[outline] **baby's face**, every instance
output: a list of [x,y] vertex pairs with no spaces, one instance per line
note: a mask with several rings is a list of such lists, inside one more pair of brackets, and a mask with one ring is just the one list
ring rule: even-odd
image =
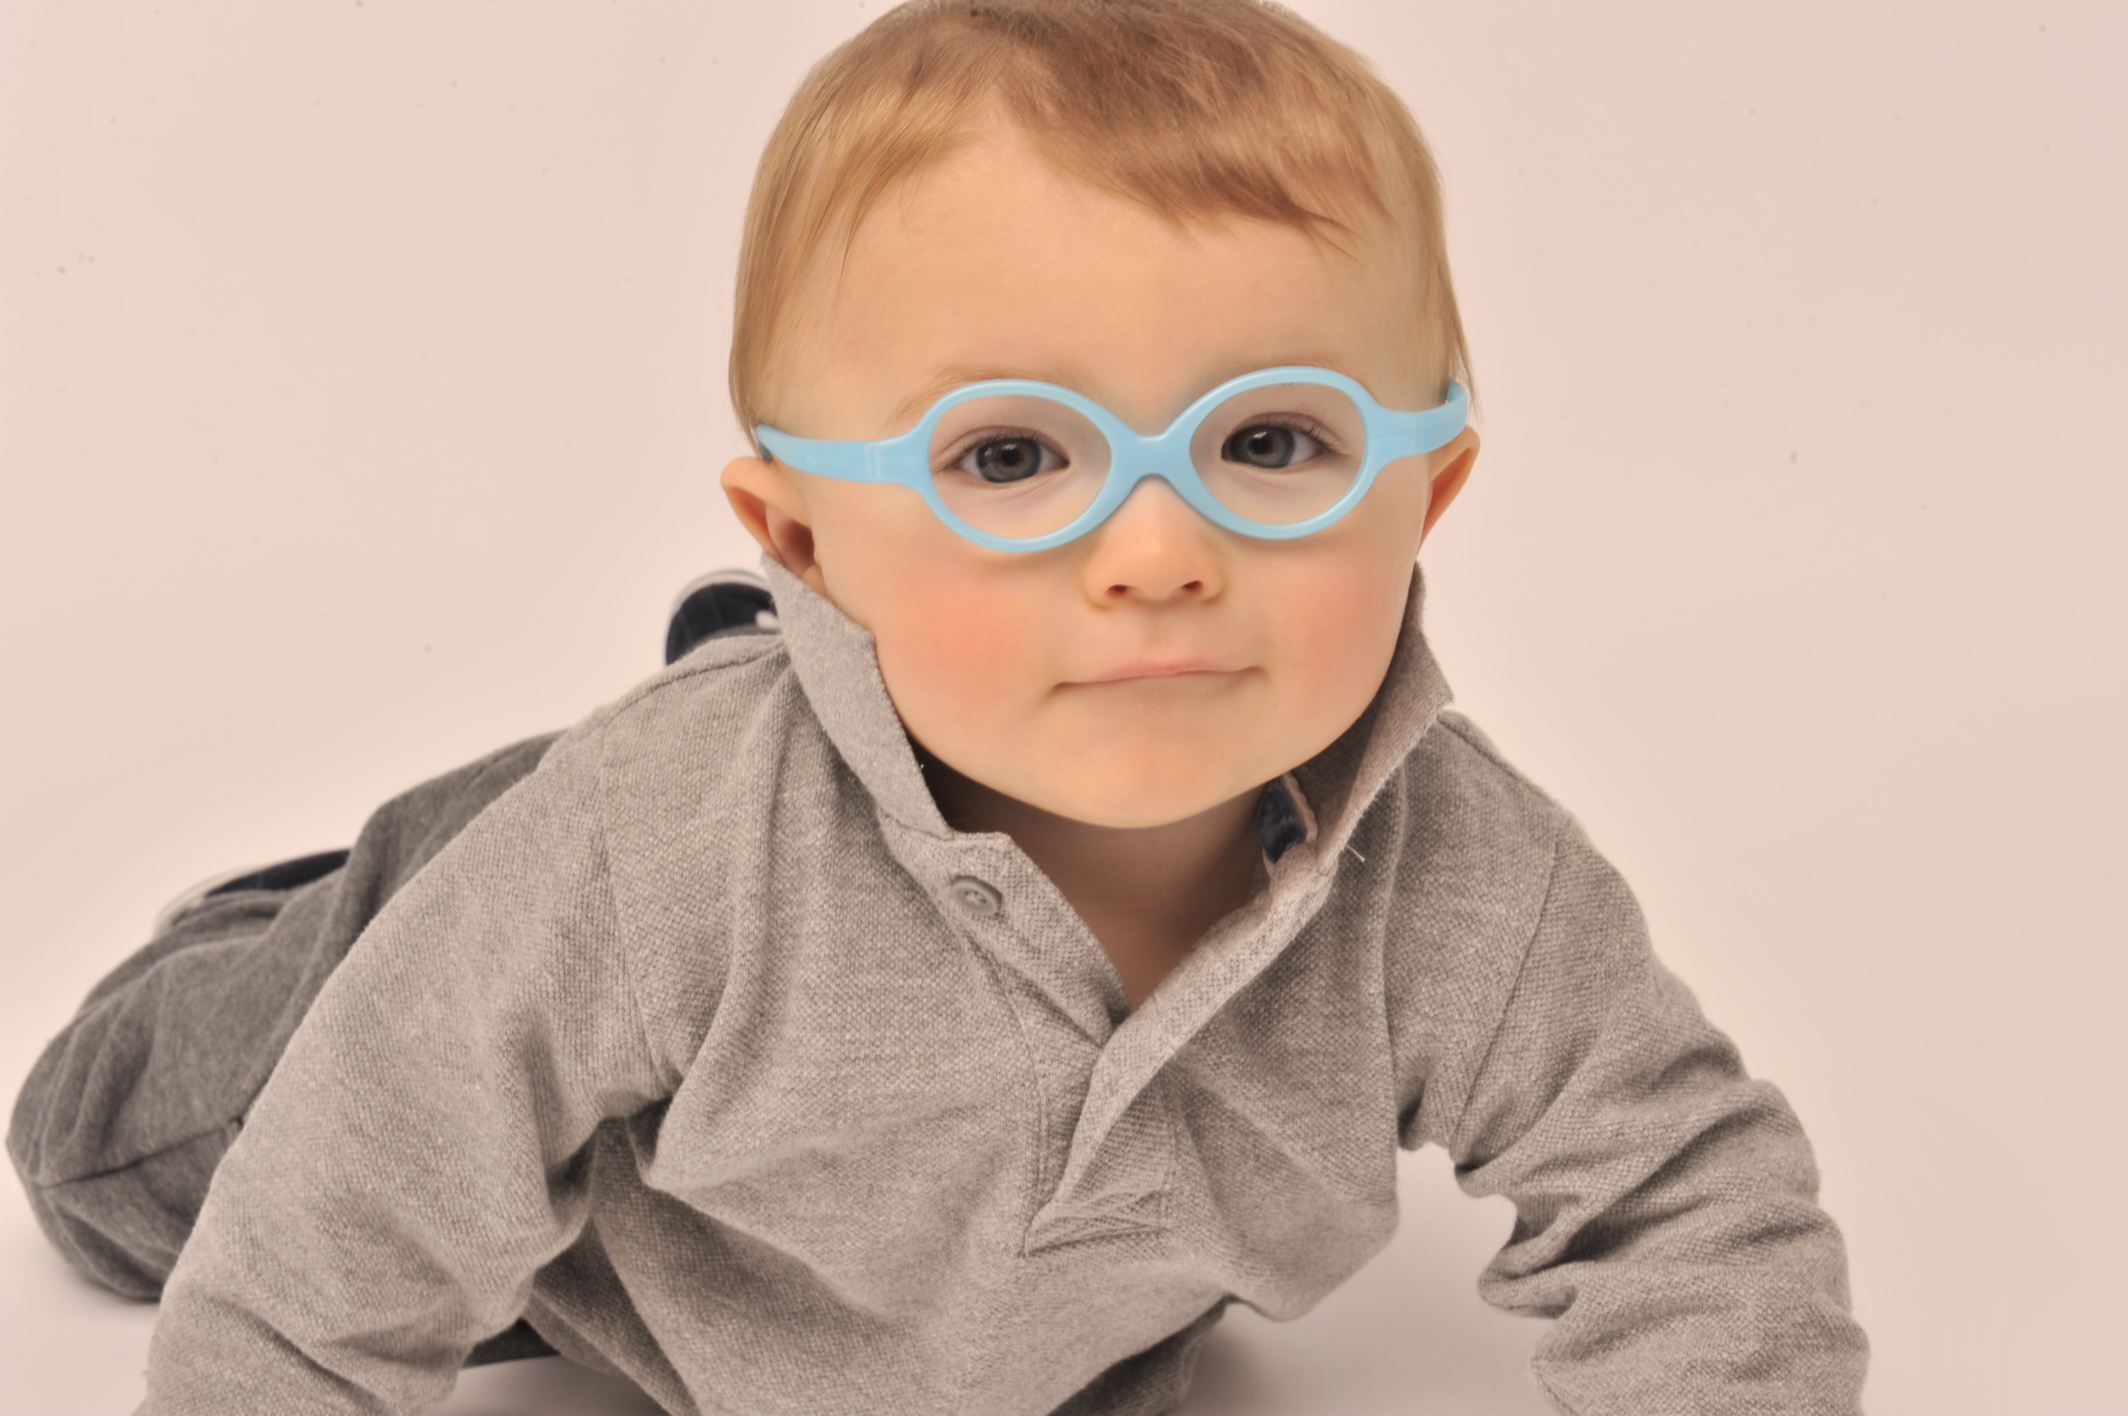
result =
[[[968,778],[1030,805],[1097,826],[1144,827],[1181,820],[1253,790],[1325,748],[1365,710],[1391,659],[1421,538],[1466,476],[1477,445],[1469,430],[1437,452],[1389,464],[1357,507],[1326,530],[1286,542],[1253,539],[1212,525],[1157,478],[1141,482],[1110,520],[1068,545],[1033,553],[987,550],[955,534],[908,488],[836,481],[745,458],[725,473],[735,507],[774,555],[874,635],[883,679],[908,732],[923,748]],[[842,269],[817,277],[786,341],[772,420],[784,432],[818,438],[878,438],[907,430],[940,393],[978,378],[1021,377],[1061,384],[1096,400],[1142,432],[1159,432],[1198,395],[1240,373],[1287,364],[1342,370],[1392,408],[1428,408],[1441,393],[1410,335],[1414,288],[1400,261],[1343,254],[1294,229],[1261,223],[1182,227],[1056,173],[1009,127],[970,145],[879,206],[859,231]]]

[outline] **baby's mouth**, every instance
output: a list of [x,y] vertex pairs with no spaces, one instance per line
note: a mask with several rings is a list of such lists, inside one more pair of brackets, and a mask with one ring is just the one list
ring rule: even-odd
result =
[[1064,687],[1095,686],[1150,680],[1201,677],[1232,677],[1247,671],[1244,667],[1202,656],[1152,657],[1129,660],[1082,679],[1066,681]]

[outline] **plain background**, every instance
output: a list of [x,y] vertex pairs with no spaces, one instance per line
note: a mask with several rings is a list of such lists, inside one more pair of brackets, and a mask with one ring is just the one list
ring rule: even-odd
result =
[[[1856,1304],[1877,1348],[1868,1404],[1878,1416],[2120,1413],[2128,1089],[2121,1030],[2124,824],[2124,323],[2128,323],[2128,10],[2117,3],[1429,3],[1298,0],[1295,7],[1368,55],[1411,104],[1439,154],[1487,441],[1474,482],[1427,548],[1430,631],[1464,707],[1580,818],[1638,889],[1662,953],[1805,1118],[1851,1250]],[[92,982],[139,942],[157,905],[204,873],[342,843],[385,795],[510,739],[568,723],[654,669],[670,593],[699,570],[753,559],[713,480],[742,443],[722,397],[731,276],[751,164],[803,68],[880,8],[846,1],[196,0],[166,6],[11,0],[0,17],[0,714],[0,1082],[10,1092]],[[1519,1369],[1538,1325],[1484,1311],[1470,1280],[1507,1228],[1506,1210],[1460,1200],[1437,1153],[1410,1162],[1406,1232],[1358,1284],[1291,1329],[1232,1322],[1201,1410],[1516,1413],[1542,1410]],[[0,1409],[64,1416],[131,1405],[151,1315],[74,1280],[9,1185],[0,1197]],[[632,1409],[625,1394],[539,1364],[468,1381],[453,1411]]]

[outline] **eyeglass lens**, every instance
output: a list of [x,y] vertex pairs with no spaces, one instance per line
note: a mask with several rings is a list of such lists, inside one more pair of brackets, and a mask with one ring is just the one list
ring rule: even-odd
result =
[[[939,421],[930,444],[935,486],[946,505],[969,524],[995,535],[1026,539],[1059,530],[1091,506],[1108,474],[1113,455],[1105,437],[1089,419],[1063,404],[1037,395],[976,398],[956,405]],[[1365,433],[1361,412],[1344,392],[1318,383],[1277,384],[1238,393],[1211,411],[1191,437],[1192,466],[1213,497],[1234,514],[1258,523],[1284,524],[1305,520],[1330,508],[1349,490],[1365,459]]]

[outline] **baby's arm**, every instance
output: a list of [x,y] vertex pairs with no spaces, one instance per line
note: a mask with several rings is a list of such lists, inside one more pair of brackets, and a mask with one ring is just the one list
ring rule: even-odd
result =
[[1468,1193],[1507,1195],[1519,1214],[1510,1241],[1480,1279],[1487,1300],[1512,1311],[1557,1318],[1533,1359],[1540,1382],[1566,1412],[1852,1414],[1857,1407],[1867,1348],[1849,1313],[1844,1250],[1837,1229],[1815,1202],[1818,1174],[1798,1120],[1773,1085],[1747,1077],[1734,1045],[1704,1019],[1688,990],[1653,957],[1640,913],[1624,883],[1571,823],[1563,823],[1539,922],[1466,1104],[1444,1138]]
[[169,1285],[151,1349],[145,1413],[417,1412],[442,1400],[467,1349],[518,1318],[536,1270],[575,1239],[586,1217],[585,1145],[604,1118],[631,1114],[662,1094],[631,992],[600,834],[596,724],[557,744],[540,770],[482,815],[392,901],[329,980],[224,1160]]
[[1511,770],[1471,724],[1448,714],[1412,759],[1397,889],[1405,931],[1391,954],[1390,990],[1405,1144],[1443,1144],[1470,1194],[1507,1196],[1518,1209],[1511,1240],[1480,1279],[1485,1297],[1510,1311],[1555,1319],[1532,1364],[1551,1398],[1573,1416],[1855,1413],[1867,1348],[1849,1314],[1844,1249],[1833,1223],[1815,1203],[1817,1171],[1796,1117],[1773,1086],[1747,1077],[1732,1043],[1704,1019],[1687,989],[1656,961],[1632,894],[1566,814]]

